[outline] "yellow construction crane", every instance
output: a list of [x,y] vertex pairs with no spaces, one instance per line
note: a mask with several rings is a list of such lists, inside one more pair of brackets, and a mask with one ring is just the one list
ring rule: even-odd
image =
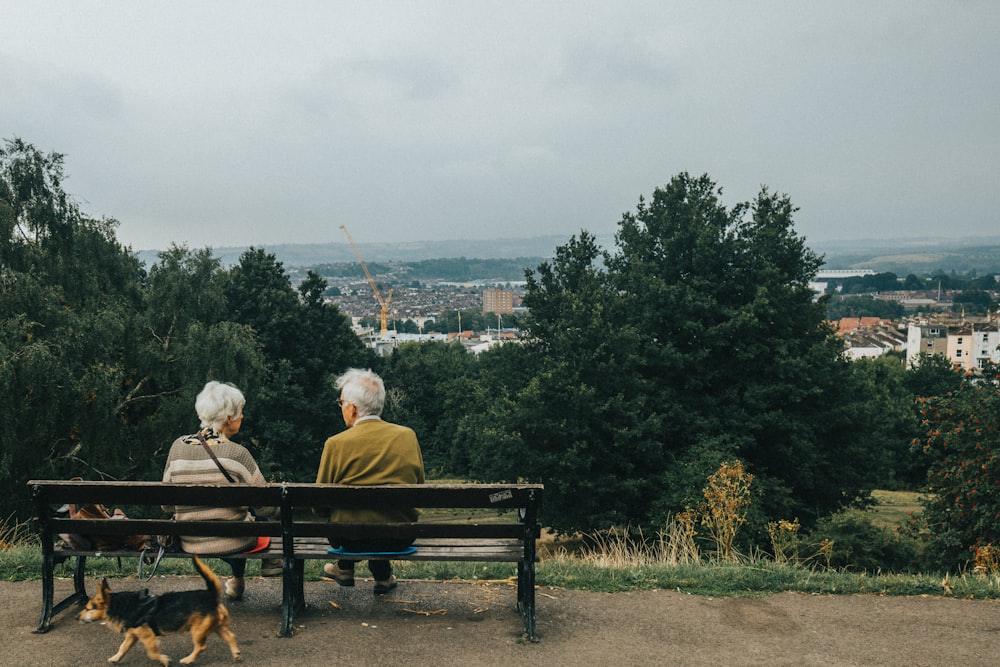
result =
[[387,315],[393,292],[393,288],[390,289],[386,298],[384,299],[371,275],[367,266],[362,258],[345,225],[340,225],[340,229],[343,230],[352,249],[357,259],[363,270],[368,282],[371,287],[380,306],[380,316],[381,336],[385,337],[387,333]]

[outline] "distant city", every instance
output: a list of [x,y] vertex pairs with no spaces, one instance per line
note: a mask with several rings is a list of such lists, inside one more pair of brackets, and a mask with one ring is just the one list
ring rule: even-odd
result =
[[[569,241],[567,236],[544,236],[520,239],[460,240],[418,243],[357,243],[358,252],[371,270],[374,287],[366,280],[349,243],[286,244],[263,247],[281,262],[295,285],[312,269],[328,281],[327,299],[353,321],[356,332],[376,348],[410,339],[458,339],[473,353],[517,338],[517,330],[504,330],[504,315],[508,324],[516,321],[524,286],[524,272],[551,258],[557,247]],[[896,273],[900,278],[911,274],[929,276],[937,274],[974,275],[1000,274],[1000,236],[976,238],[836,241],[811,244],[811,249],[825,258],[822,274]],[[859,338],[872,324],[849,326],[845,321],[841,332],[849,349],[855,346],[852,356],[870,356],[905,347],[905,334],[886,344],[871,346],[867,336]],[[212,249],[226,267],[238,262],[246,247]],[[493,313],[485,332],[474,332],[468,313]],[[391,291],[385,311],[388,331],[379,331],[380,300]],[[149,266],[157,261],[156,250],[136,253]],[[881,322],[873,328],[905,330],[905,325]],[[597,238],[599,245],[613,248],[614,238]],[[454,278],[455,264],[461,267],[462,279]],[[506,262],[477,261],[498,259],[511,260]],[[468,330],[461,320],[464,311]]]

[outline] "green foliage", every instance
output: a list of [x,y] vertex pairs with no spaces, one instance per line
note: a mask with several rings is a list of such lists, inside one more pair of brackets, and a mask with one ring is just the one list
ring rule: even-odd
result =
[[478,370],[476,358],[466,352],[460,344],[430,342],[426,343],[404,343],[386,360],[381,374],[388,390],[383,416],[387,420],[409,426],[418,434],[426,470],[443,474],[455,471],[450,458],[457,423],[464,412],[469,384],[473,384]]
[[[460,258],[443,258],[389,263],[367,262],[370,272],[374,275],[405,275],[410,286],[417,287],[421,281],[432,281],[461,282],[485,280],[510,281],[521,280],[527,267],[537,264],[542,259],[537,257],[497,258]],[[311,269],[322,276],[364,278],[363,270],[357,262],[344,262],[315,265]]]
[[[813,302],[808,283],[821,262],[793,231],[789,199],[763,191],[754,201],[724,208],[714,182],[681,174],[622,219],[613,249],[605,251],[584,231],[527,274],[530,344],[498,347],[474,358],[452,344],[404,345],[384,361],[362,346],[337,308],[325,302],[326,280],[311,271],[296,290],[276,256],[252,247],[227,271],[209,249],[170,248],[147,270],[114,239],[114,220],[89,220],[63,190],[62,155],[42,153],[14,139],[0,153],[0,485],[19,490],[30,477],[158,479],[171,440],[196,428],[193,399],[208,378],[233,382],[248,395],[247,416],[241,434],[272,479],[313,480],[322,442],[343,427],[330,380],[349,366],[372,367],[384,374],[389,392],[385,417],[417,429],[432,472],[483,481],[541,480],[547,487],[545,520],[558,529],[589,531],[615,525],[661,526],[663,518],[700,503],[705,480],[726,460],[740,459],[755,477],[745,533],[760,535],[770,519],[799,515],[805,523],[864,497],[877,480],[909,484],[924,473],[904,446],[913,439],[912,397],[947,396],[960,380],[945,362],[930,357],[911,370],[890,359],[848,364],[823,321],[827,304]],[[977,539],[995,539],[981,502],[974,527],[965,527],[942,509],[935,517],[939,537],[961,561]],[[26,493],[0,498],[0,513],[28,514]],[[495,326],[495,316],[464,312],[461,328]],[[935,474],[961,463],[934,454]]]
[[992,296],[989,292],[982,290],[971,289],[962,291],[962,293],[954,295],[953,300],[954,308],[962,308],[967,314],[985,314],[991,309],[994,303]]
[[197,429],[193,398],[209,378],[232,382],[245,391],[249,401],[241,441],[252,446],[273,477],[312,480],[324,438],[343,427],[328,377],[352,365],[371,366],[376,358],[362,346],[337,308],[322,301],[326,281],[311,273],[296,292],[282,266],[263,251],[250,249],[228,273],[210,251],[173,247],[161,253],[147,274],[135,255],[114,240],[115,221],[95,221],[84,216],[63,189],[62,155],[44,155],[20,140],[8,140],[0,156],[0,485],[16,491],[0,500],[0,513],[29,516],[27,493],[16,492],[32,477],[159,479],[168,447],[176,436]]
[[[21,140],[10,140],[0,152],[0,304],[0,402],[4,406],[0,429],[0,480],[6,488],[18,488],[31,474],[65,476],[71,471],[102,475],[129,466],[134,444],[119,430],[106,428],[116,417],[126,373],[123,357],[134,336],[134,313],[141,307],[144,273],[137,259],[114,240],[112,221],[97,222],[84,217],[62,189],[62,155],[43,155]],[[17,493],[0,500],[0,512],[26,511],[26,496]]]
[[829,548],[824,554],[825,564],[836,569],[870,573],[893,572],[899,573],[916,571],[920,545],[917,540],[892,529],[875,525],[868,514],[858,510],[845,510],[819,520],[810,533],[810,540],[815,546],[827,541]]
[[905,311],[903,305],[899,302],[873,298],[869,296],[834,296],[829,299],[827,310],[827,320],[837,320],[847,317],[877,317],[883,319],[898,319],[902,317]]
[[911,452],[910,443],[917,433],[918,419],[913,404],[915,396],[910,389],[908,375],[916,371],[905,369],[903,360],[892,354],[874,358],[858,359],[851,363],[852,389],[866,399],[854,406],[856,439],[878,456],[885,473],[879,484],[884,488],[916,488],[923,483],[926,473],[926,465]]
[[407,263],[410,275],[421,280],[429,280],[433,279],[457,282],[488,279],[505,280],[521,280],[527,268],[537,263],[538,258],[482,259],[461,257],[424,260]]
[[248,399],[247,416],[240,438],[256,447],[262,467],[273,477],[300,481],[314,479],[324,439],[345,428],[335,403],[338,396],[332,385],[332,378],[352,366],[370,367],[374,359],[351,330],[349,323],[336,306],[322,300],[328,283],[317,274],[310,271],[296,293],[287,274],[274,255],[252,247],[245,252],[226,277],[224,289],[229,319],[251,328],[262,347],[266,363],[265,372],[259,382],[243,387]]
[[595,529],[615,524],[653,525],[697,499],[708,475],[728,456],[739,457],[756,478],[758,526],[763,518],[796,515],[810,520],[866,493],[883,472],[884,464],[857,434],[855,419],[863,404],[839,344],[824,325],[826,305],[814,301],[809,282],[822,262],[793,231],[791,201],[763,190],[756,200],[727,209],[719,203],[717,186],[707,178],[681,174],[621,219],[614,251],[603,251],[585,231],[557,250],[554,259],[528,274],[524,302],[531,312],[525,324],[540,352],[534,377],[500,392],[478,432],[466,429],[477,476],[509,479],[514,474],[547,484],[546,520],[561,528]]
[[839,281],[842,293],[849,294],[870,293],[874,292],[891,291],[900,289],[900,282],[896,274],[891,272],[885,272],[871,275],[847,277]]
[[1000,545],[1000,416],[1000,383],[994,367],[982,376],[965,382],[957,390],[919,401],[925,435],[913,443],[928,457],[929,467],[921,528],[928,541],[926,552],[929,564],[944,567],[963,567],[974,560],[976,549],[988,545]]
[[921,354],[905,375],[904,383],[908,391],[917,397],[928,397],[944,395],[956,390],[962,385],[964,378],[964,373],[958,369],[943,355],[935,355]]

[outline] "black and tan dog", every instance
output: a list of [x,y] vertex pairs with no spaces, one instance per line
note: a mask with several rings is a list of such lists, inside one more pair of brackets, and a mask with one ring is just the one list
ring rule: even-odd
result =
[[117,652],[107,662],[118,663],[138,639],[143,642],[148,656],[165,666],[170,664],[170,658],[160,652],[158,636],[190,629],[194,646],[193,651],[179,662],[183,664],[192,663],[205,648],[208,636],[214,631],[228,644],[234,660],[240,660],[240,653],[235,636],[231,630],[229,613],[222,601],[221,580],[197,557],[193,557],[194,566],[206,582],[207,590],[170,592],[157,596],[149,595],[148,591],[112,593],[105,578],[101,583],[99,589],[77,617],[82,622],[104,621],[115,630],[125,633],[125,638]]

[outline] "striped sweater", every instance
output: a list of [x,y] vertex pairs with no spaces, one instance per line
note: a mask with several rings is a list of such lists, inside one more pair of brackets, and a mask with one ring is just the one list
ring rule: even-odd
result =
[[[195,435],[186,435],[175,440],[169,452],[163,475],[163,482],[175,483],[224,485],[229,483]],[[202,434],[221,464],[238,484],[263,485],[265,480],[254,459],[247,449],[210,430],[203,430]],[[181,542],[184,551],[195,554],[208,555],[222,555],[242,552],[256,544],[256,537],[234,537],[183,536]],[[252,520],[247,507],[219,507],[188,505],[163,506],[164,511],[173,514],[176,520],[224,520],[239,521]],[[268,507],[254,507],[258,515],[271,516],[278,514],[278,508]]]

